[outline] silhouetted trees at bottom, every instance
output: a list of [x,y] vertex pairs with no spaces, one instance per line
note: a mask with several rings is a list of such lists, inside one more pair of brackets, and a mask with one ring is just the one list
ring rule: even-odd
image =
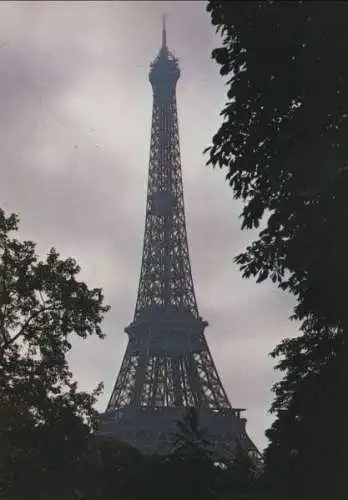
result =
[[255,498],[256,486],[258,479],[254,466],[250,460],[241,449],[237,449],[237,457],[233,464],[229,463],[217,463],[210,450],[210,445],[204,430],[200,428],[196,412],[190,408],[182,421],[178,423],[178,430],[173,436],[173,445],[171,453],[166,456],[144,456],[134,450],[112,440],[101,440],[95,439],[95,445],[99,451],[99,472],[89,473],[95,485],[94,491],[84,485],[83,499],[94,500],[119,496],[124,500],[130,499],[135,500],[142,499],[150,495],[153,500],[183,500],[196,498],[200,500],[246,500]]
[[2,498],[10,500],[101,500],[115,498],[134,500],[143,499],[151,495],[152,500],[182,500],[196,498],[200,500],[254,500],[257,481],[252,464],[241,450],[237,450],[237,460],[233,463],[216,464],[209,450],[209,444],[204,433],[199,427],[195,415],[191,412],[178,426],[178,431],[173,438],[173,452],[167,456],[144,456],[135,449],[111,439],[100,438],[89,433],[80,423],[77,427],[74,418],[66,418],[62,429],[50,427],[43,432],[24,440],[21,447],[13,448],[10,454],[0,456],[1,477],[0,484]]

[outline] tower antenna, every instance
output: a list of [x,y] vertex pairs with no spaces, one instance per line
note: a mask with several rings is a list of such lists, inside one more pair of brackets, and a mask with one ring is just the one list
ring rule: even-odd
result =
[[164,14],[162,17],[162,46],[165,47],[166,47],[167,43],[166,42],[166,17]]

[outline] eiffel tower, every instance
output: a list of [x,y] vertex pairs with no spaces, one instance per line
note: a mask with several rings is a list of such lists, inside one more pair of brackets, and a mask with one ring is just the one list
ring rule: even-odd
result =
[[162,43],[159,53],[150,68],[149,78],[153,91],[153,109],[145,226],[141,271],[134,317],[133,321],[125,330],[129,338],[128,344],[114,388],[105,412],[101,417],[99,435],[110,436],[134,446],[144,453],[167,453],[170,448],[171,436],[176,430],[176,424],[190,406],[197,409],[200,426],[206,429],[216,456],[232,458],[237,443],[251,455],[258,456],[258,451],[248,436],[245,429],[246,420],[241,416],[242,409],[232,408],[218,374],[204,335],[207,323],[199,316],[191,270],[186,230],[176,99],[176,85],[180,75],[178,61],[167,48],[165,22],[163,22]]

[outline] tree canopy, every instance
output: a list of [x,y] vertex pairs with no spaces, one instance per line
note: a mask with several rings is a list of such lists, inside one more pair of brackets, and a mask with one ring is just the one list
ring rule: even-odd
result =
[[235,197],[243,202],[241,215],[242,229],[260,228],[258,238],[236,258],[244,277],[255,277],[259,283],[269,278],[279,287],[292,293],[298,300],[292,317],[301,321],[301,334],[298,338],[285,340],[273,351],[272,356],[282,358],[277,367],[285,373],[282,381],[274,387],[275,400],[271,408],[277,418],[268,434],[271,442],[266,454],[266,471],[271,469],[278,477],[277,498],[327,498],[329,485],[336,498],[347,498],[348,492],[344,472],[348,466],[347,453],[341,443],[348,439],[348,430],[345,416],[347,407],[348,311],[346,304],[348,293],[348,270],[344,263],[348,248],[347,225],[348,197],[348,143],[346,139],[348,130],[348,58],[348,4],[344,2],[265,1],[253,2],[224,2],[210,1],[207,8],[213,24],[222,37],[222,46],[213,51],[213,57],[220,66],[220,73],[227,78],[227,102],[221,113],[223,121],[209,148],[209,165],[223,167]]
[[336,327],[340,321],[347,320],[346,296],[348,289],[348,274],[342,263],[347,250],[347,229],[344,215],[347,210],[346,194],[348,181],[346,133],[348,129],[348,97],[345,90],[348,79],[348,65],[346,56],[348,7],[346,2],[263,1],[259,2],[212,2],[208,6],[214,24],[223,37],[223,46],[212,53],[220,68],[221,75],[228,75],[228,101],[222,112],[223,122],[213,139],[213,144],[209,150],[209,163],[227,169],[226,177],[232,188],[235,197],[243,200],[244,206],[241,214],[242,228],[257,228],[263,220],[267,222],[259,237],[237,260],[245,276],[256,276],[260,282],[268,277],[297,296],[299,300],[295,315],[301,319],[310,315],[313,321]]
[[0,208],[0,436],[0,488],[15,497],[40,498],[48,492],[47,487],[59,496],[68,482],[62,480],[63,469],[67,478],[66,466],[72,470],[74,461],[79,456],[78,449],[86,445],[88,437],[96,422],[97,414],[93,406],[101,389],[100,385],[90,394],[80,391],[71,371],[66,356],[71,348],[71,341],[73,334],[83,338],[93,335],[103,338],[101,323],[110,306],[105,305],[102,290],[98,288],[90,289],[84,282],[77,279],[80,268],[73,258],[63,260],[53,247],[49,252],[45,260],[40,260],[35,251],[35,244],[30,241],[20,241],[12,235],[18,228],[18,217],[14,214],[7,215]]

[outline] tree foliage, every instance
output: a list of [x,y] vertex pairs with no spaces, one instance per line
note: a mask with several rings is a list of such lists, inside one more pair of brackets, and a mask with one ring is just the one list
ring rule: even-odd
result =
[[224,2],[210,1],[208,7],[213,24],[222,37],[222,47],[213,51],[213,57],[221,67],[221,74],[228,77],[228,100],[222,112],[223,121],[209,149],[209,164],[226,169],[226,177],[236,198],[243,200],[242,229],[261,228],[258,237],[236,260],[245,277],[254,277],[260,282],[270,278],[278,287],[291,293],[298,299],[293,317],[301,321],[302,336],[284,341],[271,354],[281,358],[277,367],[284,372],[284,379],[274,387],[275,400],[271,408],[277,418],[268,433],[271,443],[266,453],[266,471],[273,471],[278,498],[328,498],[329,484],[336,498],[348,498],[348,490],[344,472],[348,466],[348,455],[342,443],[348,440],[348,429],[345,417],[347,409],[348,311],[346,304],[348,293],[348,270],[344,263],[348,248],[347,228],[348,156],[348,95],[345,90],[348,85],[348,4],[344,2],[310,2],[296,1]]
[[259,238],[237,260],[245,276],[256,276],[259,282],[268,277],[297,296],[299,300],[295,315],[301,319],[313,314],[313,320],[336,327],[339,320],[347,320],[346,296],[348,289],[348,272],[342,264],[347,248],[346,224],[348,172],[347,165],[348,96],[345,90],[348,79],[348,65],[346,56],[348,7],[345,2],[264,1],[260,2],[212,2],[208,6],[214,24],[223,37],[223,46],[212,53],[221,68],[221,73],[228,76],[228,101],[222,113],[223,123],[213,139],[213,144],[209,151],[209,163],[227,168],[226,176],[236,197],[245,201],[241,216],[243,228],[258,228],[264,216],[267,220],[266,228],[260,232]]
[[172,437],[172,450],[170,454],[170,458],[176,458],[183,461],[209,461],[213,460],[211,445],[207,436],[205,429],[201,428],[199,421],[199,415],[197,409],[192,407],[188,407],[181,420],[177,422],[177,430]]
[[101,288],[89,289],[85,283],[76,279],[80,269],[75,260],[69,258],[63,261],[53,247],[43,261],[35,254],[35,244],[30,241],[20,241],[12,236],[18,228],[18,218],[14,213],[8,216],[0,208],[0,442],[0,488],[15,498],[47,498],[48,491],[53,488],[51,498],[61,493],[68,481],[62,481],[63,476],[68,477],[66,467],[71,468],[79,456],[78,447],[83,447],[96,421],[96,414],[93,405],[101,389],[100,385],[91,395],[80,391],[69,368],[66,355],[71,348],[72,335],[84,338],[93,335],[103,338],[101,323],[109,307],[104,304]]
[[80,456],[78,472],[74,477],[74,492],[79,495],[71,498],[82,498],[86,500],[100,500],[116,496],[126,500],[141,500],[151,492],[151,497],[155,500],[169,500],[198,498],[209,500],[257,500],[253,495],[255,482],[250,463],[241,450],[237,454],[236,462],[228,463],[223,467],[218,466],[209,450],[210,446],[204,430],[200,427],[197,416],[197,412],[189,410],[182,420],[178,423],[178,430],[173,436],[174,451],[168,455],[144,455],[132,448],[113,439],[92,436],[89,440],[89,445]]
[[165,462],[168,474],[174,484],[174,477],[181,479],[176,482],[175,489],[172,490],[172,498],[184,497],[191,498],[193,494],[200,498],[208,500],[215,497],[219,472],[214,466],[214,460],[210,442],[206,430],[202,428],[199,419],[199,412],[194,408],[188,407],[181,420],[177,422],[177,431],[173,434],[171,446],[172,450]]
[[313,334],[306,333],[296,338],[284,340],[273,352],[273,358],[281,354],[282,358],[276,367],[285,373],[284,378],[274,386],[275,399],[271,409],[276,416],[276,420],[266,434],[270,440],[270,444],[265,453],[266,474],[277,490],[286,490],[285,498],[304,500],[323,499],[332,496],[337,499],[346,498],[346,419],[348,384],[346,339],[343,334],[334,334],[329,331]]
[[229,460],[227,458],[217,457],[208,433],[200,424],[198,411],[194,408],[188,408],[184,414],[182,420],[177,423],[177,431],[173,434],[172,445],[172,452],[162,461],[162,465],[167,484],[173,485],[170,489],[170,499],[181,498],[197,498],[209,500],[219,499],[224,500],[254,500],[254,487],[256,483],[256,474],[252,463],[241,447],[237,446],[234,458]]
[[139,500],[143,498],[144,494],[153,479],[151,472],[151,463],[150,459],[131,447],[114,439],[92,436],[89,441],[89,446],[82,460],[79,475],[75,480],[81,498],[85,500],[100,500],[117,497],[127,500]]

